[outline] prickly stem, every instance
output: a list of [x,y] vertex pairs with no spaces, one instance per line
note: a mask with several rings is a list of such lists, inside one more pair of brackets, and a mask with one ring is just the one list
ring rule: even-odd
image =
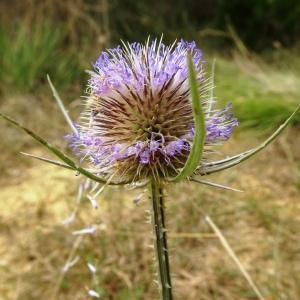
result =
[[169,259],[167,240],[167,234],[165,224],[164,197],[163,199],[163,189],[159,182],[158,182],[153,179],[150,185],[151,198],[152,202],[152,219],[154,239],[156,255],[160,285],[161,299],[164,300],[173,300],[172,289]]

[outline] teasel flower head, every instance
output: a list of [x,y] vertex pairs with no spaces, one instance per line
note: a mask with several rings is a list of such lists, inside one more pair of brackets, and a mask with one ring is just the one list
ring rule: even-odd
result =
[[94,174],[116,182],[139,182],[151,177],[161,180],[174,177],[178,174],[185,164],[191,150],[195,132],[195,127],[190,96],[189,71],[187,60],[187,54],[191,57],[195,70],[201,105],[205,118],[205,126],[206,132],[203,153],[199,166],[209,159],[209,155],[215,145],[228,140],[232,133],[233,127],[239,123],[232,117],[230,104],[218,111],[214,107],[215,103],[209,98],[212,87],[210,79],[205,77],[204,68],[204,62],[201,51],[194,42],[179,41],[168,46],[155,39],[153,42],[125,44],[103,52],[94,64],[94,70],[89,72],[90,75],[84,107],[80,120],[76,125],[77,131],[67,137],[70,146],[83,160],[87,160]]
[[[47,78],[54,97],[67,123],[73,132],[66,137],[70,146],[80,158],[79,162],[70,157],[36,133],[9,116],[0,112],[0,118],[19,128],[38,142],[56,157],[59,161],[22,152],[23,155],[49,163],[53,165],[75,171],[77,175],[81,174],[100,187],[97,196],[106,185],[121,185],[132,183],[132,188],[144,186],[151,179],[151,183],[176,182],[187,179],[199,183],[228,189],[228,187],[202,180],[200,177],[231,168],[251,158],[275,140],[290,123],[300,110],[300,104],[271,136],[254,148],[219,160],[214,160],[210,155],[218,144],[229,139],[233,129],[239,123],[232,117],[230,104],[222,109],[216,109],[212,91],[212,81],[204,73],[204,63],[201,52],[194,42],[178,41],[169,46],[155,40],[151,43],[149,41],[144,45],[138,43],[128,44],[103,52],[95,63],[89,79],[84,111],[77,125],[73,122],[49,76]],[[83,161],[88,162],[86,167],[82,165]]]

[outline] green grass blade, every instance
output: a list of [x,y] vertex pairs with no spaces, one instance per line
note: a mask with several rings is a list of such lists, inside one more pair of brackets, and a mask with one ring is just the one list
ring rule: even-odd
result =
[[[105,184],[110,184],[114,185],[116,183],[110,182],[109,183],[104,179],[102,178],[97,176],[83,168],[79,166],[70,158],[57,148],[48,143],[48,142],[29,129],[23,126],[16,121],[6,115],[0,113],[0,117],[4,118],[7,121],[11,123],[25,132],[45,147],[57,157],[69,166],[74,170],[78,171],[81,174],[97,182],[99,182]],[[120,184],[125,184],[125,182],[121,182],[123,183],[117,183]]]
[[300,104],[296,109],[284,123],[267,139],[262,143],[258,146],[254,148],[247,151],[226,159],[212,163],[211,163],[200,168],[200,174],[202,175],[206,175],[220,171],[225,169],[230,168],[248,159],[263,149],[272,142],[273,142],[278,135],[286,128],[293,118],[299,111],[300,109]]
[[188,62],[189,76],[190,91],[192,102],[192,106],[194,118],[195,129],[195,133],[192,146],[187,160],[184,166],[178,175],[169,181],[179,181],[184,179],[192,175],[198,166],[202,156],[205,137],[206,132],[205,129],[205,117],[202,108],[201,101],[198,90],[198,86],[197,75],[194,66],[191,54],[188,54],[187,59]]
[[48,74],[47,77],[47,79],[51,89],[54,97],[65,119],[72,130],[73,132],[77,134],[78,132],[78,131],[74,125],[70,117],[69,116],[68,112],[65,107],[62,100],[61,99],[57,91],[52,83],[50,78]]

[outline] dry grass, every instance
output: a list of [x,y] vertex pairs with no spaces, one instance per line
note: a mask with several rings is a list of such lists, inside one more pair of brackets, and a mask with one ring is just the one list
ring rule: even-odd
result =
[[[0,239],[1,297],[5,300],[29,300],[33,299],[66,300],[87,299],[87,288],[96,288],[102,295],[102,299],[157,299],[157,287],[153,281],[154,271],[151,226],[147,223],[149,204],[146,193],[139,205],[133,203],[134,196],[140,192],[114,188],[109,188],[99,200],[99,209],[93,210],[87,199],[83,199],[75,222],[67,226],[60,224],[71,212],[75,205],[77,185],[80,179],[70,172],[36,162],[24,163],[25,158],[12,161],[11,150],[7,148],[3,155],[10,161],[9,170],[0,180]],[[221,191],[192,184],[180,184],[168,189],[167,209],[171,251],[171,260],[176,299],[201,300],[242,300],[257,299],[246,281],[203,219],[200,211],[206,211],[220,228],[247,269],[268,300],[283,299],[294,300],[299,299],[300,269],[298,231],[300,227],[299,179],[298,174],[300,158],[296,148],[300,141],[296,129],[292,129],[255,159],[239,167],[211,179],[245,190],[243,194]],[[95,235],[84,236],[73,256],[80,256],[80,261],[62,276],[61,270],[69,256],[77,238],[71,232],[95,223],[99,224],[99,229]],[[224,151],[229,154],[246,148],[258,142],[252,133],[238,133],[235,139],[227,144]],[[97,277],[93,279],[86,265],[88,260],[98,266]],[[52,130],[57,134],[63,131],[58,121]],[[31,153],[40,154],[40,148],[31,148]],[[57,112],[51,105],[50,116],[54,117]],[[12,133],[15,129],[9,128],[5,133]],[[38,131],[43,132],[45,122]],[[29,141],[19,146],[27,147]],[[44,118],[42,114],[36,121]],[[298,168],[292,162],[298,162]]]

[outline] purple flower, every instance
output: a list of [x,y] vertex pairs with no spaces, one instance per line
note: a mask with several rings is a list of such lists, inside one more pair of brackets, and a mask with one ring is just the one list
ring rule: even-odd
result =
[[[169,46],[155,40],[144,45],[137,43],[128,44],[104,51],[93,65],[94,71],[90,72],[90,78],[88,82],[88,95],[80,122],[76,126],[78,133],[66,136],[70,147],[82,160],[86,160],[94,168],[94,172],[108,178],[112,176],[118,176],[126,180],[139,180],[151,176],[163,177],[176,175],[179,169],[182,168],[189,154],[194,135],[194,123],[189,91],[187,53],[191,53],[197,76],[203,109],[207,107],[206,103],[209,98],[209,91],[206,86],[203,68],[202,52],[197,47],[195,42],[180,41]],[[233,128],[237,123],[230,113],[231,105],[227,105],[224,109],[206,113],[206,142],[204,146],[227,140],[231,135]]]
[[150,162],[150,157],[151,153],[149,149],[147,147],[144,151],[139,154],[140,162],[142,164],[149,164]]
[[236,118],[233,118],[232,114],[229,112],[232,107],[231,103],[228,103],[226,107],[225,108],[221,110],[216,112],[206,119],[206,141],[209,142],[213,142],[224,141],[229,139],[232,133],[234,127],[238,125],[238,122]]

